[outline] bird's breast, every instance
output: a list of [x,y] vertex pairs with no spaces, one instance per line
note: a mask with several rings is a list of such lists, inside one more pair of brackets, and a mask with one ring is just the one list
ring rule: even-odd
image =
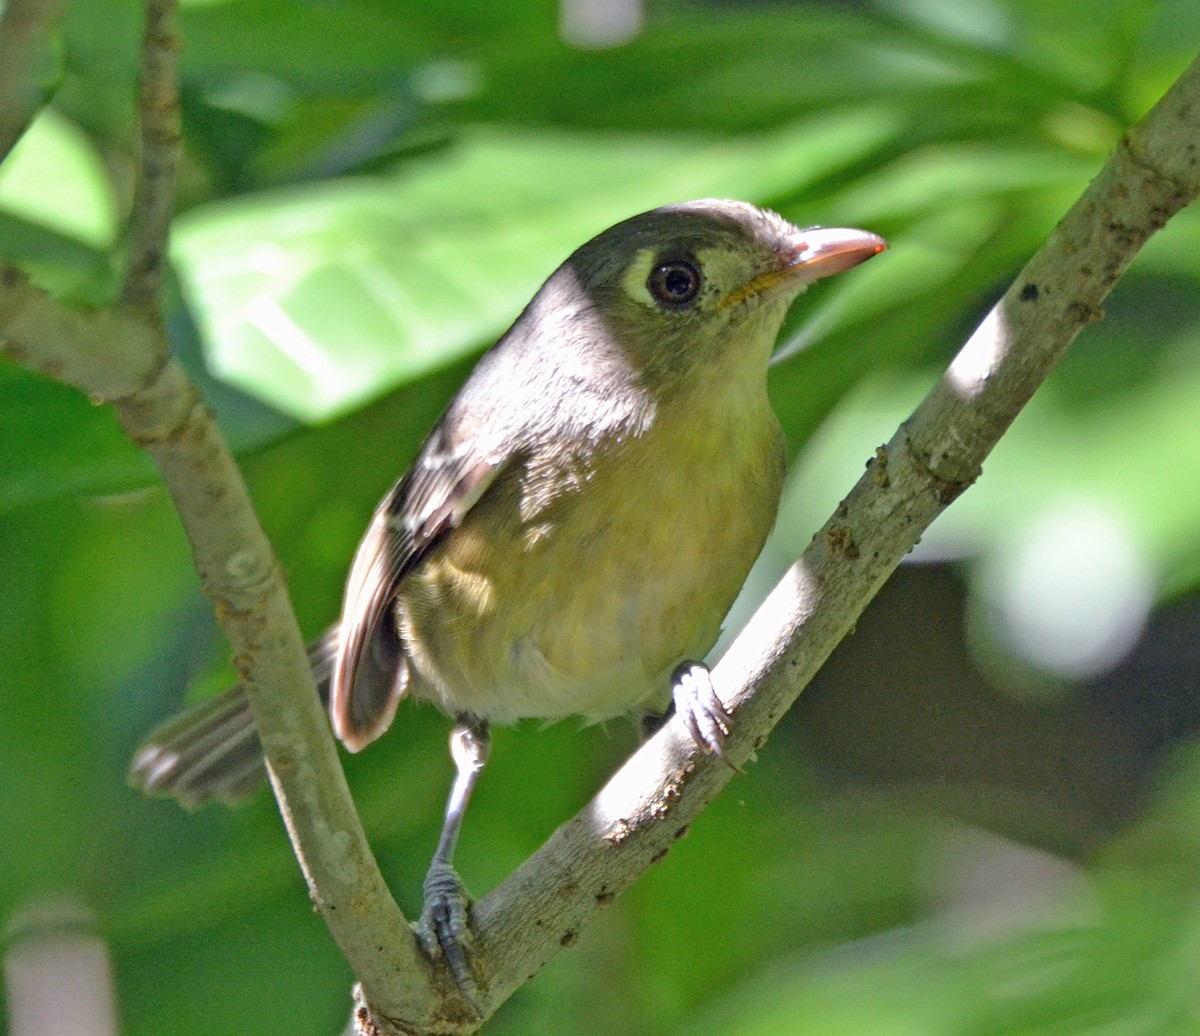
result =
[[662,410],[641,434],[535,450],[502,477],[403,587],[400,598],[401,626],[415,669],[414,692],[433,698],[449,711],[466,711],[501,722],[523,717],[603,719],[667,700],[669,671],[684,658],[702,658],[716,640],[722,621],[774,522],[783,478],[783,437],[763,395],[761,406],[738,407],[736,413],[703,414],[684,406]]

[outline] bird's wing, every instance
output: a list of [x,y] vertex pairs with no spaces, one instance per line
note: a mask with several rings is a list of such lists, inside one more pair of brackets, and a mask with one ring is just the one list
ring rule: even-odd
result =
[[408,671],[392,608],[399,585],[428,553],[441,535],[457,526],[471,507],[490,486],[502,466],[502,458],[490,458],[473,449],[450,452],[438,451],[435,440],[424,450],[411,471],[392,488],[379,505],[355,555],[345,590],[338,647],[331,678],[330,707],[334,730],[350,751],[357,751],[387,730],[406,687]]

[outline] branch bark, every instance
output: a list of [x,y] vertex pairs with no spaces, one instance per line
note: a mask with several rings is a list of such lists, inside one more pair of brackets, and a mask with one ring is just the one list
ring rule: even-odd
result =
[[243,480],[209,413],[177,362],[168,359],[153,378],[115,401],[120,421],[131,438],[150,452],[184,524],[200,579],[232,648],[235,666],[250,699],[276,797],[315,905],[361,980],[380,990],[396,1010],[408,1015],[429,1015],[431,996],[427,965],[374,860],[348,790],[316,688],[280,567],[254,512]]
[[181,140],[177,60],[180,47],[175,0],[148,0],[142,52],[142,71],[139,104],[140,118],[140,170],[131,223],[131,249],[128,268],[122,291],[122,302],[130,308],[154,310],[158,308],[170,226],[174,208],[174,190]]

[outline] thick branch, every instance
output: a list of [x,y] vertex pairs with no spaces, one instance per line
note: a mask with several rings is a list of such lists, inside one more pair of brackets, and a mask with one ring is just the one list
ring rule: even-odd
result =
[[425,1018],[430,1014],[428,968],[375,863],[348,792],[327,721],[320,706],[281,571],[251,505],[244,483],[209,413],[179,365],[165,356],[165,344],[148,322],[122,311],[75,312],[52,300],[11,269],[0,270],[0,349],[13,359],[76,386],[97,401],[113,402],[129,436],[151,453],[184,524],[203,586],[232,647],[235,663],[249,695],[276,794],[315,903],[359,977],[398,1014]]
[[[920,407],[868,464],[868,470],[757,613],[714,671],[714,680],[735,715],[736,731],[727,748],[738,765],[749,760],[928,525],[978,476],[984,459],[1080,330],[1101,315],[1101,302],[1147,238],[1200,193],[1200,56],[1151,112],[1127,135],[1088,189],[1028,264]],[[595,914],[664,854],[733,776],[727,767],[700,754],[675,721],[636,754],[581,813],[561,827],[529,861],[474,907],[477,952],[492,972],[484,994],[493,1009],[574,938]]]
[[128,434],[152,454],[184,524],[201,580],[231,645],[236,668],[250,699],[275,793],[313,899],[342,950],[362,980],[387,993],[399,987],[394,1003],[407,1011],[421,1010],[420,993],[428,994],[428,970],[372,856],[350,796],[312,676],[281,571],[254,512],[240,475],[208,412],[179,366],[170,360],[159,377],[119,402],[117,411]]
[[0,162],[8,155],[25,129],[34,110],[30,77],[35,53],[59,14],[63,4],[60,0],[7,0],[0,18]]

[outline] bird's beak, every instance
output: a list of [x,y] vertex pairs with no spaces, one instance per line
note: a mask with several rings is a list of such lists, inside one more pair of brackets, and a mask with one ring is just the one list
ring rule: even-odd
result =
[[789,279],[796,278],[805,284],[845,271],[879,254],[887,248],[887,243],[882,237],[867,231],[849,228],[811,228],[795,234],[790,243],[791,247],[780,255],[783,276]]
[[883,238],[871,232],[849,228],[810,228],[796,233],[777,254],[778,265],[756,277],[724,300],[727,306],[785,285],[797,291],[822,278],[848,270],[877,255],[888,247]]

